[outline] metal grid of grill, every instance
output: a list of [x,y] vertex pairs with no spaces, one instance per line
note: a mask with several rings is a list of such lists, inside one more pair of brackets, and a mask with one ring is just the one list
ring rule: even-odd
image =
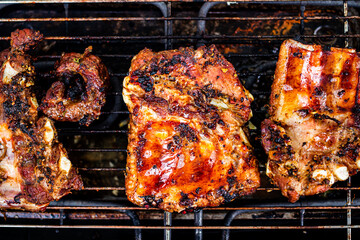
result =
[[[359,48],[360,3],[353,1],[253,1],[224,2],[132,1],[103,0],[99,1],[39,1],[35,4],[31,1],[16,0],[0,2],[0,48],[7,48],[10,33],[17,28],[28,27],[40,30],[47,40],[38,55],[36,64],[41,82],[46,89],[48,72],[63,52],[81,52],[89,45],[93,46],[95,54],[101,57],[109,69],[112,87],[107,98],[107,103],[102,112],[101,118],[88,127],[80,127],[76,124],[56,123],[60,140],[65,146],[74,165],[78,167],[85,183],[84,190],[65,197],[60,201],[51,203],[45,212],[37,213],[10,211],[0,213],[0,231],[11,236],[45,238],[51,234],[52,238],[77,237],[80,229],[87,229],[87,236],[97,239],[127,236],[139,239],[155,238],[175,239],[191,236],[197,239],[233,239],[239,235],[246,238],[267,237],[288,238],[289,234],[296,239],[323,237],[327,236],[354,239],[360,235],[360,203],[357,197],[360,187],[358,175],[351,178],[346,182],[337,183],[325,194],[304,198],[291,205],[268,180],[264,173],[266,158],[259,142],[259,125],[266,115],[266,108],[279,47],[284,39],[293,38],[307,42],[334,46]],[[123,175],[125,170],[128,112],[121,98],[122,79],[129,69],[131,58],[145,46],[157,51],[185,46],[196,46],[215,43],[218,48],[235,67],[240,78],[255,97],[251,130],[251,139],[259,159],[262,176],[262,184],[255,194],[225,205],[184,214],[175,214],[134,206],[126,200]]]

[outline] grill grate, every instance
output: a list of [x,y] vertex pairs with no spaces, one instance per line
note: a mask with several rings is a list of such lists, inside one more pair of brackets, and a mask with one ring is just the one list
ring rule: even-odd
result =
[[[77,51],[81,52],[89,45],[93,45],[95,54],[101,57],[109,69],[112,87],[100,119],[87,128],[67,123],[56,123],[60,140],[65,146],[74,165],[78,167],[85,183],[84,191],[80,191],[51,204],[45,212],[37,213],[10,211],[0,213],[0,225],[3,236],[44,239],[50,236],[55,239],[82,237],[96,239],[125,237],[167,239],[178,239],[189,236],[197,239],[232,239],[240,235],[245,238],[272,237],[287,239],[289,234],[296,239],[323,237],[354,239],[360,235],[360,202],[357,197],[360,189],[359,176],[352,177],[347,182],[337,183],[325,194],[303,198],[295,204],[290,204],[268,180],[264,172],[266,159],[259,140],[259,125],[266,115],[266,106],[280,44],[284,39],[293,38],[307,42],[360,49],[359,37],[360,5],[357,1],[260,1],[248,0],[235,3],[190,1],[142,2],[106,0],[98,1],[85,1],[69,0],[56,2],[41,0],[35,4],[31,1],[16,0],[0,2],[0,49],[8,47],[9,34],[17,28],[28,27],[40,30],[46,36],[46,41],[38,57],[36,64],[43,87],[46,88],[48,72],[63,52]],[[215,43],[219,49],[235,67],[240,78],[255,97],[253,108],[254,116],[251,121],[255,127],[251,129],[251,139],[260,163],[263,184],[254,195],[245,197],[232,203],[213,208],[208,208],[185,214],[173,214],[150,208],[136,207],[126,200],[123,174],[125,170],[127,137],[128,112],[121,98],[122,80],[129,68],[131,58],[145,46],[157,51],[185,46],[196,46]]]

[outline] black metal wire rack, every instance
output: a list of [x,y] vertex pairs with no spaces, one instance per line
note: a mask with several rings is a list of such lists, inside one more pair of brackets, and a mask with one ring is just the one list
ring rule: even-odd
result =
[[[198,239],[223,239],[268,237],[303,239],[323,238],[356,239],[360,234],[359,176],[351,177],[348,181],[335,184],[327,193],[302,199],[291,205],[270,182],[264,173],[266,158],[259,141],[260,122],[267,116],[266,108],[280,44],[285,39],[292,38],[303,42],[360,49],[360,2],[331,0],[323,1],[300,1],[248,0],[227,2],[199,1],[149,1],[83,0],[41,1],[11,0],[0,2],[0,47],[4,49],[9,45],[10,33],[17,28],[30,27],[41,31],[45,37],[45,42],[38,54],[35,65],[38,71],[39,84],[45,89],[49,84],[48,74],[63,52],[82,52],[88,45],[92,45],[95,54],[101,57],[110,70],[111,86],[101,118],[88,127],[80,127],[76,124],[56,123],[60,140],[65,146],[74,165],[78,167],[85,183],[85,189],[65,197],[59,201],[51,203],[45,212],[36,213],[17,211],[0,212],[0,234],[17,238],[58,239],[70,238],[99,239],[131,238],[140,239],[178,239],[188,237]],[[131,58],[145,47],[158,51],[186,46],[198,47],[203,44],[214,44],[235,67],[241,80],[254,96],[255,101],[252,107],[254,115],[249,126],[252,143],[259,160],[262,177],[262,184],[255,194],[215,208],[208,208],[185,214],[168,213],[157,209],[137,207],[128,202],[125,195],[124,176],[126,156],[128,112],[121,96],[123,79],[129,69]]]

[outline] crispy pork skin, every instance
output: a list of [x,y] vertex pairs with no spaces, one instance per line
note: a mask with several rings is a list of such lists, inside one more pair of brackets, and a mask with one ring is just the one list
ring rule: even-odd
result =
[[343,181],[357,172],[360,166],[359,153],[360,149],[359,114],[359,70],[360,64],[358,54],[352,49],[333,48],[326,50],[318,45],[305,45],[293,40],[286,40],[281,47],[270,99],[270,117],[262,123],[262,143],[268,155],[267,174],[281,190],[283,195],[289,198],[289,202],[294,202],[304,195],[312,195],[326,191],[337,181]]
[[77,53],[65,53],[61,58],[56,69],[56,75],[60,80],[53,83],[47,92],[45,97],[42,101],[39,109],[43,111],[48,117],[58,121],[63,121],[78,122],[82,125],[90,125],[92,121],[98,119],[101,113],[101,108],[105,105],[106,99],[106,95],[105,93],[108,85],[109,77],[108,70],[99,57],[92,54],[91,55],[92,47],[88,47],[83,54]]
[[37,100],[32,90],[34,83],[34,68],[31,63],[30,56],[23,52],[34,46],[43,38],[39,32],[27,29],[15,31],[12,35],[12,45],[7,57],[0,70],[0,209],[22,209],[34,211],[43,210],[51,201],[56,200],[69,193],[73,189],[82,189],[82,181],[67,156],[67,152],[57,138],[56,130],[51,120],[46,117],[39,117]]
[[217,51],[216,46],[204,47],[195,50],[188,48],[183,48],[155,53],[148,49],[143,50],[133,58],[129,74],[124,81],[123,96],[130,112],[128,155],[126,173],[126,194],[130,201],[141,206],[155,206],[170,212],[174,211],[178,212],[188,209],[214,206],[231,201],[240,196],[254,192],[259,185],[259,173],[256,159],[242,127],[251,117],[250,103],[253,99],[250,93],[242,86],[232,65]]

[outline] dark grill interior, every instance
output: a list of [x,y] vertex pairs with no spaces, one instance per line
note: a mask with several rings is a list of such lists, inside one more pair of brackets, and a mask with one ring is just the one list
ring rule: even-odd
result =
[[[360,234],[359,176],[351,177],[348,181],[337,183],[325,194],[304,198],[291,205],[269,181],[265,174],[266,156],[260,144],[260,123],[266,117],[268,99],[279,48],[283,40],[291,38],[308,43],[355,48],[359,50],[360,3],[353,1],[246,1],[230,4],[218,2],[159,2],[149,3],[102,1],[98,3],[83,2],[22,4],[28,1],[9,1],[0,4],[0,49],[8,48],[10,33],[16,29],[26,27],[40,30],[47,39],[37,54],[36,66],[38,74],[39,100],[51,83],[50,71],[63,52],[83,52],[87,46],[92,45],[94,54],[100,56],[108,68],[111,76],[111,88],[100,118],[88,127],[80,127],[76,124],[56,123],[60,140],[68,150],[70,158],[84,179],[85,187],[83,191],[76,192],[50,204],[45,212],[35,213],[16,211],[1,212],[0,226],[2,235],[20,239],[62,239],[66,238],[101,239],[135,238],[140,239],[181,239],[188,237],[199,239],[224,239],[270,237],[281,239],[306,239],[325,238],[356,239]],[[218,48],[235,67],[241,79],[256,99],[252,106],[254,116],[249,125],[252,142],[259,160],[262,177],[262,185],[255,194],[215,208],[199,210],[191,213],[172,214],[157,210],[138,207],[127,201],[124,190],[124,176],[126,156],[128,112],[121,96],[122,82],[128,71],[132,57],[145,47],[158,51],[186,46],[198,47],[203,44],[215,44]]]

